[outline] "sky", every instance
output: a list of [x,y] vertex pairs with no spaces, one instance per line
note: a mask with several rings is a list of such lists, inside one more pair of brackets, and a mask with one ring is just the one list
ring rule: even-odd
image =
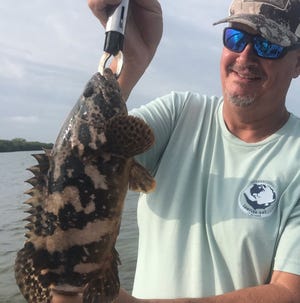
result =
[[[102,54],[104,39],[104,30],[89,8],[86,0],[62,0],[58,1],[48,0],[0,0],[0,139],[24,138],[29,141],[54,142],[65,118],[81,94],[86,83],[97,70],[99,60]],[[230,0],[213,0],[207,1],[191,0],[187,1],[173,0],[161,0],[164,18],[164,33],[155,57],[147,70],[134,89],[127,103],[129,109],[147,103],[156,97],[166,94],[173,90],[180,91],[194,91],[209,95],[221,96],[221,89],[219,73],[219,64],[222,47],[222,33],[223,25],[212,26],[213,22],[227,16]],[[300,117],[300,78],[293,81],[287,100],[288,109]]]

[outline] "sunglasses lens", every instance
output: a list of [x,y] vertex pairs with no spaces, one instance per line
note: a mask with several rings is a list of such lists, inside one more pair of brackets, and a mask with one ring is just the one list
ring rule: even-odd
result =
[[242,31],[231,28],[225,28],[224,32],[223,41],[225,47],[232,51],[237,52],[242,52],[245,48],[248,42],[246,38],[246,35]]
[[287,49],[282,46],[272,43],[259,35],[251,35],[247,33],[237,29],[231,28],[224,28],[223,40],[224,46],[230,50],[239,53],[243,51],[248,43],[252,41],[254,51],[259,57],[269,59],[277,59],[283,57],[287,50]]
[[257,55],[263,58],[276,59],[282,57],[282,56],[284,53],[285,48],[279,45],[275,44],[274,44],[263,38],[259,36],[255,36],[254,39],[254,46],[255,50],[257,53]]

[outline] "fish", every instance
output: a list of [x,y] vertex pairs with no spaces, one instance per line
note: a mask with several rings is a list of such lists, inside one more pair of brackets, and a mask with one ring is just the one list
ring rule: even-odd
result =
[[120,228],[124,201],[128,189],[147,193],[155,189],[155,180],[145,168],[135,161],[134,157],[148,150],[154,144],[154,135],[150,127],[140,118],[129,115],[115,74],[107,67],[102,74],[98,72],[91,77],[79,99],[63,124],[53,148],[33,155],[38,164],[29,168],[33,175],[27,182],[33,186],[26,193],[31,197],[23,203],[29,205],[24,245],[18,252],[15,261],[15,277],[21,293],[29,303],[50,303],[54,294],[81,295],[83,303],[113,302],[118,295],[120,287],[118,272],[120,258],[115,246]]

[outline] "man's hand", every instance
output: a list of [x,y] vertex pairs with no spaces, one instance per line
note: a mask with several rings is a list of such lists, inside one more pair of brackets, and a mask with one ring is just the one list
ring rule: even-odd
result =
[[[124,97],[127,98],[131,90],[140,78],[150,63],[154,55],[162,35],[162,29],[163,27],[161,6],[157,0],[130,0],[126,29],[125,30],[124,53],[124,64],[122,72],[120,76],[119,81]],[[105,26],[110,15],[121,1],[119,0],[88,0],[88,4],[95,16],[99,19],[103,26]]]

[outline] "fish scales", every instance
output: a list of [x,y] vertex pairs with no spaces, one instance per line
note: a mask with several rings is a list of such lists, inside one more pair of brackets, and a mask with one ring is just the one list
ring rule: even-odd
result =
[[105,69],[103,75],[96,73],[87,84],[83,93],[64,123],[53,148],[45,153],[34,155],[39,164],[28,169],[35,175],[27,181],[34,187],[26,192],[31,196],[25,203],[30,205],[28,211],[26,240],[23,248],[18,252],[15,263],[15,277],[21,292],[29,303],[50,303],[54,292],[68,294],[81,294],[83,303],[111,302],[117,297],[120,285],[118,275],[119,256],[115,248],[115,243],[119,232],[124,201],[128,187],[133,190],[148,192],[154,189],[155,181],[143,167],[134,161],[134,156],[147,150],[154,142],[153,132],[141,119],[129,116],[116,78],[110,69]]

